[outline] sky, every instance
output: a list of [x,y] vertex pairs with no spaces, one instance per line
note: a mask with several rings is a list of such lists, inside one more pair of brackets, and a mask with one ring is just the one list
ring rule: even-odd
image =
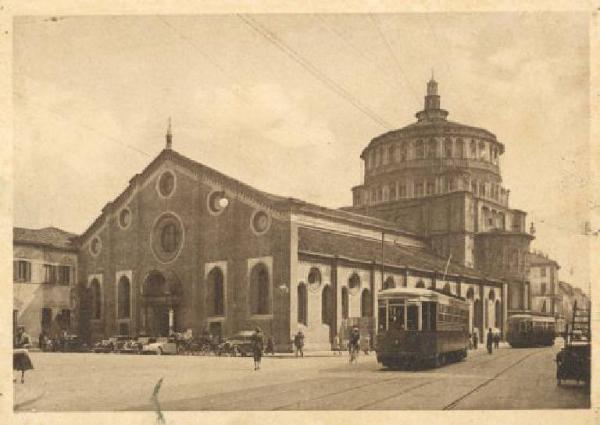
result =
[[112,199],[163,149],[168,117],[172,117],[174,150],[265,191],[335,208],[352,204],[351,187],[362,183],[361,150],[377,135],[414,122],[414,114],[422,108],[426,85],[433,71],[439,84],[442,107],[450,112],[449,120],[489,129],[507,149],[501,159],[503,185],[510,190],[510,206],[527,211],[537,230],[532,248],[543,251],[561,263],[560,278],[587,290],[590,279],[589,240],[582,234],[589,219],[589,16],[583,13],[510,13],[258,15],[19,17],[14,20],[13,82],[14,92],[14,225],[35,228],[54,226],[77,233],[84,231]]

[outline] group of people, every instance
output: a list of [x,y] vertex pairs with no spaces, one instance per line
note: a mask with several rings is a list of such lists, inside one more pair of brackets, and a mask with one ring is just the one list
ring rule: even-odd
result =
[[[492,354],[493,349],[499,349],[499,343],[501,338],[499,333],[494,333],[491,328],[489,328],[486,337],[486,348],[489,354]],[[471,339],[471,346],[474,350],[478,348],[478,333],[474,332],[471,336],[470,341]]]
[[[274,340],[272,336],[268,337],[266,350],[264,344],[265,337],[261,328],[256,326],[252,339],[252,346],[254,362],[254,370],[260,370],[263,352],[274,354]],[[354,327],[350,333],[348,343],[348,350],[351,355],[350,362],[356,361],[356,357],[360,349],[360,332],[358,327]],[[301,328],[293,337],[294,352],[296,357],[304,357],[304,345],[305,337]],[[336,336],[332,346],[334,354],[342,355],[342,349],[339,336]],[[364,351],[368,355],[368,347]]]

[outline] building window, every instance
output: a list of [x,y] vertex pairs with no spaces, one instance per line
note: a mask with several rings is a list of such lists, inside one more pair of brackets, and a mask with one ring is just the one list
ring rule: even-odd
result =
[[427,183],[426,190],[427,195],[431,195],[434,194],[435,185],[433,181],[428,181]]
[[271,222],[270,216],[264,211],[256,211],[253,215],[251,223],[252,229],[255,234],[260,235],[266,233],[269,229]]
[[71,318],[71,311],[68,309],[62,309],[57,317],[57,321],[61,330],[67,330],[70,328]]
[[93,256],[97,256],[100,252],[102,247],[102,243],[100,238],[98,237],[94,237],[91,242],[90,245],[90,252]]
[[485,160],[486,158],[486,153],[485,144],[484,142],[480,142],[479,144],[479,148],[480,158],[478,159]]
[[392,276],[390,276],[384,281],[383,286],[384,291],[386,289],[394,288],[396,287],[395,282]]
[[437,156],[437,143],[434,139],[430,139],[428,143],[427,158],[436,158]]
[[470,154],[471,158],[476,159],[477,159],[477,147],[476,142],[475,140],[471,140],[470,145]]
[[399,197],[401,198],[405,198],[407,195],[406,185],[405,183],[401,183],[399,186]]
[[400,161],[403,162],[407,160],[408,156],[408,151],[407,146],[403,144],[401,148],[400,155]]
[[478,194],[477,193],[478,186],[477,182],[473,181],[471,183],[471,189],[474,195]]
[[423,191],[423,183],[421,182],[415,184],[415,195],[416,197],[423,196],[424,192]]
[[381,164],[381,154],[379,149],[375,149],[375,165],[378,166]]
[[546,277],[546,267],[541,267],[540,269],[540,273],[541,277]]
[[397,193],[395,184],[390,184],[389,187],[389,199],[392,200],[392,201],[397,199]]
[[322,323],[324,324],[331,325],[333,321],[333,299],[331,287],[330,285],[325,285],[322,292],[322,306],[321,310],[322,314]]
[[182,223],[174,214],[166,213],[159,218],[154,227],[151,234],[151,244],[154,252],[160,261],[165,262],[172,261],[179,253],[183,244],[184,235]]
[[546,313],[547,308],[546,307],[546,300],[543,300],[541,308],[541,312],[544,313]]
[[393,163],[395,159],[394,154],[395,150],[394,146],[389,146],[388,149],[388,161],[389,163]]
[[448,158],[452,158],[453,156],[453,149],[452,140],[450,139],[445,139],[444,143],[444,147],[445,157]]
[[361,297],[361,317],[372,317],[372,299],[370,291],[368,289],[364,289],[362,292]]
[[117,314],[119,319],[130,319],[131,301],[131,285],[128,276],[120,276],[118,283]]
[[316,267],[312,267],[309,272],[308,277],[308,281],[309,287],[311,291],[315,292],[320,288],[322,280],[322,278],[320,270]]
[[207,276],[207,283],[206,287],[207,291],[207,308],[209,316],[224,316],[224,275],[220,267],[214,267]]
[[462,139],[458,139],[456,143],[456,156],[459,158],[463,158],[464,156],[464,143]]
[[18,260],[13,262],[13,278],[15,282],[31,282],[31,262],[22,260]]
[[101,318],[102,310],[102,306],[101,287],[99,281],[95,278],[90,282],[91,298],[91,307],[92,313],[91,318],[96,320]]
[[57,281],[57,267],[53,265],[44,264],[44,276],[43,283],[48,284],[55,284]]
[[416,285],[416,288],[425,288],[425,282],[424,284],[423,280],[419,280]]
[[307,325],[307,321],[308,313],[307,315],[308,299],[308,295],[306,286],[304,283],[300,283],[297,288],[298,306],[298,314],[297,321],[302,324],[306,326]]
[[346,287],[342,287],[341,294],[341,301],[342,315],[342,319],[348,319],[349,315],[349,295],[348,290]]
[[260,262],[253,267],[250,277],[250,291],[251,313],[254,314],[270,314],[270,302],[269,295],[270,297],[269,284],[269,273],[266,266]]
[[454,177],[449,177],[447,181],[448,183],[448,191],[452,191],[456,190],[456,178]]
[[162,197],[166,197],[170,196],[173,192],[175,187],[175,177],[173,173],[169,171],[165,171],[160,177],[158,183],[158,188],[159,192]]
[[129,225],[131,222],[131,213],[129,209],[125,208],[120,211],[118,219],[119,225],[121,228],[126,229]]
[[418,140],[416,143],[415,148],[415,157],[418,159],[423,159],[424,157],[424,144],[422,140]]
[[442,290],[444,293],[451,294],[451,288],[449,284],[450,283],[445,283]]
[[541,283],[541,285],[540,289],[541,295],[545,295],[546,293],[546,283]]
[[59,267],[58,265],[58,284],[63,285],[68,285],[70,284],[71,276],[71,267],[69,266],[60,265]]
[[380,186],[377,190],[377,200],[378,202],[382,202],[383,200],[383,188],[381,187]]
[[358,292],[360,288],[361,282],[360,283],[360,278],[357,273],[353,273],[349,279],[348,282],[348,286],[350,291],[354,294]]
[[211,215],[216,216],[222,213],[226,208],[229,204],[229,200],[226,196],[224,191],[219,190],[215,190],[207,196],[207,206],[208,210]]

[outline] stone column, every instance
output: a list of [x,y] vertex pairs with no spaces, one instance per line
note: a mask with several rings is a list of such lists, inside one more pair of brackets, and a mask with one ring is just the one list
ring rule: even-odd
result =
[[338,334],[338,284],[337,280],[338,264],[338,258],[339,257],[335,256],[331,264],[331,285],[333,293],[332,310],[332,316],[331,318],[332,322],[330,325],[330,338],[333,342],[333,338]]

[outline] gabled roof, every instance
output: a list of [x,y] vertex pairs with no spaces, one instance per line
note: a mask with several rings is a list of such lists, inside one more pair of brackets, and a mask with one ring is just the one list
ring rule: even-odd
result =
[[376,228],[380,230],[416,237],[413,233],[399,227],[396,223],[337,209],[328,208],[309,203],[295,198],[276,195],[260,190],[222,173],[210,167],[193,160],[171,149],[164,149],[159,155],[138,174],[131,179],[128,187],[111,202],[104,207],[101,214],[79,238],[84,238],[99,227],[105,214],[121,201],[127,198],[139,180],[147,178],[167,159],[185,168],[198,176],[206,176],[229,190],[242,192],[255,201],[273,209],[289,213],[295,212],[315,215],[333,220],[349,222],[364,227]]
[[527,256],[530,266],[547,265],[554,265],[558,268],[560,268],[559,264],[554,260],[548,257],[536,252],[531,252],[527,254]]
[[54,227],[48,227],[40,229],[32,229],[17,227],[13,227],[13,243],[27,244],[54,248],[66,250],[71,250],[75,251],[78,247],[73,242],[77,235]]
[[[299,242],[298,251],[310,254],[322,254],[331,256],[336,255],[340,257],[365,261],[374,261],[380,264],[382,255],[382,246],[381,242],[343,235],[305,228],[299,228]],[[426,249],[402,246],[385,242],[383,255],[385,264],[396,266],[413,268],[417,270],[444,273],[447,263],[447,259],[435,255]],[[451,262],[446,273],[450,276],[462,276],[466,278],[481,280],[488,280],[498,283],[502,281],[486,275],[479,271]]]

